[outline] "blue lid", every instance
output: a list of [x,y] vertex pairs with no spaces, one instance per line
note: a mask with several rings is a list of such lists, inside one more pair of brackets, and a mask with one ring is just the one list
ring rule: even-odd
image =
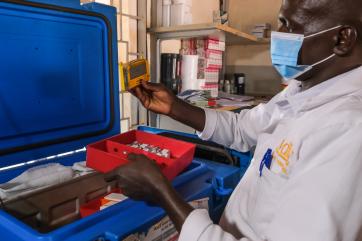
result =
[[119,114],[116,21],[116,11],[113,7],[109,7],[97,4],[81,5],[75,0],[62,0],[67,7],[49,4],[62,2],[55,0],[37,0],[37,2],[30,2],[19,0],[0,0],[0,166],[6,166],[65,152],[81,148],[94,141],[119,133]]

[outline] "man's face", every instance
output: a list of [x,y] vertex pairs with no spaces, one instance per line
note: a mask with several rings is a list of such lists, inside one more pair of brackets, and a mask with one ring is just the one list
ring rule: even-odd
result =
[[[300,34],[307,36],[334,27],[340,24],[334,17],[332,13],[334,9],[333,5],[336,5],[334,0],[284,0],[280,11],[279,18],[281,25],[279,31]],[[335,45],[335,38],[338,33],[338,30],[334,30],[317,36],[305,39],[299,58],[299,64],[306,65],[311,65],[333,54],[333,50]]]

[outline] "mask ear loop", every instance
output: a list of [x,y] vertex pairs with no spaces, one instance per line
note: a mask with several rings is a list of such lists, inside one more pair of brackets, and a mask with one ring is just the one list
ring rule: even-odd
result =
[[[321,34],[334,30],[339,28],[343,26],[342,25],[338,25],[338,26],[325,30],[322,31],[308,36],[304,38],[308,38],[320,35]],[[323,63],[331,59],[337,55],[335,54],[333,54],[323,59],[318,62],[311,65],[311,67],[313,67],[318,66],[318,65]]]
[[333,54],[324,59],[310,66],[314,67],[331,59],[337,55],[335,54]]
[[333,54],[324,59],[314,64],[309,66],[308,68],[303,71],[304,72],[299,73],[291,78],[292,79],[297,79],[297,78],[302,76],[306,73],[313,69],[313,67],[314,67],[327,61],[331,59],[337,55],[335,54]]
[[[304,39],[311,38],[322,34],[339,28],[343,26],[341,25],[339,25],[334,27],[315,33],[308,36],[305,36]],[[314,67],[326,61],[327,61],[332,58],[335,57],[335,54],[333,54],[324,59],[310,66],[313,67]],[[299,63],[300,57],[301,51],[300,53],[299,51],[298,61]]]
[[313,38],[311,37],[317,36],[324,33],[337,29],[343,26],[341,25],[337,25],[339,26],[335,26],[335,27],[324,30],[310,35],[304,37],[304,39],[309,38]]

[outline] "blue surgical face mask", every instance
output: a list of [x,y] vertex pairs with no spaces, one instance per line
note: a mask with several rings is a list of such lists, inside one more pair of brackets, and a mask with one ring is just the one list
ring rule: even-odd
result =
[[335,53],[322,60],[314,64],[310,65],[298,65],[299,53],[302,47],[304,40],[330,31],[338,28],[342,26],[337,26],[308,36],[306,36],[299,34],[286,33],[280,32],[272,32],[271,37],[271,57],[273,65],[283,78],[285,80],[295,79],[305,73],[311,70],[315,66],[320,64],[334,57]]

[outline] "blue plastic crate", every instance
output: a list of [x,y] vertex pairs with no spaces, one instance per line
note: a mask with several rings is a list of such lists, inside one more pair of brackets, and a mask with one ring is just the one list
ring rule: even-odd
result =
[[[225,148],[227,151],[232,157],[236,162],[236,167],[237,165],[240,169],[240,175],[243,176],[249,166],[252,159],[252,153],[250,152],[243,153],[233,150],[229,148]],[[186,133],[161,129],[145,126],[139,126],[138,129],[139,130],[156,134],[167,133],[171,133],[195,139],[200,139],[197,135]]]
[[[165,213],[161,208],[149,206],[147,203],[128,200],[121,203],[55,230],[48,233],[41,233],[28,226],[10,215],[4,211],[0,211],[0,231],[4,240],[62,240],[66,241],[75,240],[96,240],[101,237],[107,240],[121,240],[130,234],[144,231],[164,217]],[[209,199],[209,208],[211,217],[217,222],[232,191],[239,181],[239,169],[221,164],[212,163],[204,160],[195,160],[184,173],[175,179],[173,185],[185,200],[190,201],[208,197]]]

